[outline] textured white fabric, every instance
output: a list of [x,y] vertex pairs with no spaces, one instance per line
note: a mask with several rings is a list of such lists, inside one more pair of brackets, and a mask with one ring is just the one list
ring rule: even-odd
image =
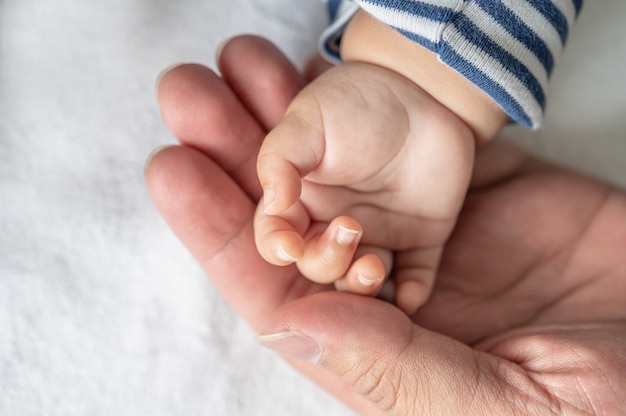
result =
[[[189,0],[182,2],[159,0],[3,0],[1,13],[0,102],[0,415],[40,415],[247,415],[345,415],[351,413],[270,353],[255,345],[250,330],[232,313],[156,213],[145,189],[142,173],[143,161],[154,146],[175,142],[161,122],[153,95],[153,81],[161,69],[175,62],[197,61],[212,65],[215,47],[226,37],[243,31],[265,35],[282,46],[297,63],[312,51],[325,22],[322,2],[299,0]],[[622,29],[626,8],[624,0],[593,0],[587,4],[554,77],[544,129],[534,133],[513,127],[506,133],[551,158],[626,185],[626,77],[626,44]]]

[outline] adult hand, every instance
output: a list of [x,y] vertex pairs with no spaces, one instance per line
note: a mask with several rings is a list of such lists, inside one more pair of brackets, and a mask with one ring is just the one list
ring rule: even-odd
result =
[[477,154],[472,189],[443,256],[436,286],[429,302],[411,318],[384,301],[333,291],[330,287],[315,284],[300,276],[294,267],[273,267],[262,260],[255,249],[252,227],[253,212],[261,192],[254,171],[257,151],[266,132],[279,121],[286,106],[306,81],[271,44],[255,37],[240,37],[225,45],[219,62],[222,78],[200,65],[184,65],[169,71],[161,80],[158,93],[164,121],[184,145],[163,149],[152,157],[146,168],[147,181],[156,206],[233,308],[261,335],[258,341],[283,354],[295,366],[362,414],[613,414],[626,412],[626,262],[623,255],[626,238],[626,196],[621,192],[583,176],[533,160],[501,141],[484,148]]

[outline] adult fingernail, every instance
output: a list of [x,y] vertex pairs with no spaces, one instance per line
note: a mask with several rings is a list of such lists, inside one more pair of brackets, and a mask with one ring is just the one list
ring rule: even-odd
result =
[[161,83],[166,74],[168,73],[175,68],[179,66],[183,65],[183,63],[177,63],[169,66],[162,70],[156,77],[154,91],[155,89],[155,96],[156,94],[158,99],[158,90]]
[[342,226],[337,227],[336,240],[340,245],[349,245],[356,241],[360,236],[361,232],[357,230],[353,230]]
[[217,46],[215,53],[215,61],[218,66],[219,66],[220,62],[220,58],[224,49],[225,46],[230,42],[231,38],[228,38],[224,40]]
[[323,347],[316,341],[298,331],[292,330],[287,330],[280,332],[271,334],[255,336],[255,341],[265,347],[282,355],[314,363],[319,363],[323,354]]
[[155,156],[167,148],[174,146],[172,145],[164,145],[155,148],[152,151],[149,155],[144,165],[144,173]]

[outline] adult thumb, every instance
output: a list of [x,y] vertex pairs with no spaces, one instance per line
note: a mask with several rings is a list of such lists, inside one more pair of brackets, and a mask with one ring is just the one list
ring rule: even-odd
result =
[[350,389],[372,403],[383,414],[394,415],[513,414],[523,409],[515,408],[530,399],[528,392],[519,398],[520,389],[525,385],[521,369],[513,363],[473,349],[448,337],[427,330],[413,324],[407,316],[390,304],[374,299],[338,292],[326,292],[298,300],[279,309],[257,340],[261,344],[288,357],[313,362],[339,376]]

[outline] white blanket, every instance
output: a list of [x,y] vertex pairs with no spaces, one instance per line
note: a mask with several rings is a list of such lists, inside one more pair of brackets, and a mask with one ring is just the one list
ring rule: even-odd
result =
[[[277,43],[299,64],[315,49],[316,37],[325,22],[323,2],[311,0],[180,0],[3,0],[1,13],[0,120],[0,415],[345,415],[351,412],[252,340],[253,334],[223,301],[153,208],[143,182],[142,164],[152,148],[175,141],[160,121],[152,87],[159,70],[175,62],[194,61],[213,66],[213,52],[223,39],[241,32],[262,34]],[[626,7],[624,0],[589,0],[554,77],[545,129],[532,133],[511,127],[506,134],[544,155],[626,187],[626,36],[623,29]]]

